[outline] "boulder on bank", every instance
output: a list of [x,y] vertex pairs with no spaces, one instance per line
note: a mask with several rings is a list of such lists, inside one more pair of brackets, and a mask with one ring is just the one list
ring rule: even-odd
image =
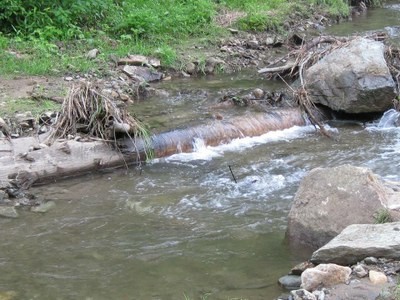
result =
[[313,253],[311,261],[315,263],[324,263],[331,262],[343,265],[353,264],[366,258],[371,256],[383,258],[400,259],[400,222],[392,222],[394,223],[376,224],[355,224],[347,227],[337,236],[327,244]]
[[396,86],[384,57],[385,47],[383,43],[376,41],[363,38],[353,40],[346,46],[333,51],[307,70],[304,77],[308,94],[311,100],[315,103],[319,103],[329,107],[336,111],[343,111],[347,113],[360,113],[381,112],[385,111],[392,106],[392,102],[396,95]]
[[[303,244],[314,250],[327,243],[349,225],[354,224],[370,224],[375,222],[376,213],[383,210],[392,209],[398,209],[400,201],[400,193],[389,188],[375,175],[369,169],[347,165],[330,168],[318,168],[311,171],[302,181],[294,199],[288,218],[288,226],[286,234],[291,245],[295,246]],[[395,214],[391,215],[395,218]]]

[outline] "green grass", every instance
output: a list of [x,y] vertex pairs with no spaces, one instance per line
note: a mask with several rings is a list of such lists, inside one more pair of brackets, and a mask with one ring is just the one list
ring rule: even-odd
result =
[[43,100],[21,99],[10,99],[6,101],[6,105],[0,107],[0,116],[7,117],[12,117],[16,113],[25,113],[30,111],[35,118],[39,117],[42,113],[52,111],[60,111],[61,105],[50,100]]
[[385,223],[392,222],[392,221],[389,210],[387,209],[379,209],[374,215],[375,224],[381,224]]
[[[84,1],[66,0],[57,6],[57,1],[44,0],[40,1],[28,0],[4,0],[0,6],[0,74],[55,75],[76,72],[84,73],[89,71],[102,72],[110,62],[110,55],[120,57],[130,54],[152,55],[161,59],[163,66],[172,67],[179,65],[178,52],[191,43],[214,42],[227,33],[215,21],[215,16],[225,11],[241,11],[241,15],[231,26],[248,31],[282,30],[282,24],[294,13],[306,16],[310,14],[310,8],[318,7],[335,15],[348,15],[347,0],[297,0],[289,2],[285,0],[160,0],[129,0],[125,1],[113,0],[90,0]],[[86,60],[85,53],[94,48],[100,49],[100,55],[94,60]]]

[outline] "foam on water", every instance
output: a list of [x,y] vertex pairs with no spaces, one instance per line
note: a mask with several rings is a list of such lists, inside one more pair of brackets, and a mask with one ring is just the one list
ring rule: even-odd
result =
[[197,161],[208,161],[221,156],[226,152],[241,152],[254,146],[278,141],[287,141],[303,137],[310,133],[315,132],[314,126],[309,125],[307,126],[295,126],[287,129],[269,132],[260,136],[252,137],[246,137],[232,140],[230,143],[217,146],[214,147],[205,145],[203,139],[196,139],[193,141],[194,151],[189,153],[181,153],[175,154],[166,158],[159,159],[155,159],[153,163],[162,162],[167,162],[171,163]]
[[391,110],[386,111],[381,118],[377,126],[379,128],[391,128],[396,127],[396,123],[397,123],[399,119],[400,113],[394,109],[389,109]]

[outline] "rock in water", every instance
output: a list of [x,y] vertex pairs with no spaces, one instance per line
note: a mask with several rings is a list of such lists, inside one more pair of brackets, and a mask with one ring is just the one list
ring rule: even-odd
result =
[[279,277],[278,283],[284,288],[288,290],[292,290],[300,288],[301,282],[301,277],[297,275],[287,275],[280,278]]
[[343,111],[349,113],[360,113],[383,112],[393,106],[392,102],[396,95],[396,85],[392,77],[384,57],[385,51],[385,45],[380,42],[363,38],[359,38],[352,41],[346,46],[333,51],[307,70],[304,76],[309,97],[315,103],[319,103],[327,106],[336,111]]
[[56,205],[54,201],[47,201],[49,202],[42,203],[37,206],[32,207],[31,210],[33,212],[41,213],[45,213],[49,211],[50,210],[56,206],[54,205]]
[[351,224],[371,224],[375,222],[374,214],[380,210],[386,209],[386,204],[391,196],[396,194],[399,201],[399,193],[387,188],[379,178],[368,169],[346,165],[331,168],[321,168],[313,169],[301,182],[289,213],[288,219],[287,236],[291,245],[296,246],[300,244],[305,244],[315,250],[324,245],[338,234],[347,226]]
[[19,217],[18,213],[14,207],[6,206],[0,206],[0,217],[11,218],[17,218]]

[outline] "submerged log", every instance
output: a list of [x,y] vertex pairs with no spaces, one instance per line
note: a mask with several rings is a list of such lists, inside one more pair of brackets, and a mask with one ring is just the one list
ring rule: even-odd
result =
[[[184,129],[170,131],[155,135],[150,137],[150,143],[155,157],[163,157],[182,152],[192,152],[195,139],[201,139],[208,146],[215,146],[226,143],[238,138],[258,136],[271,131],[284,129],[298,125],[299,126],[305,125],[306,121],[303,114],[299,108],[289,108],[270,111],[266,113],[254,114],[242,117],[237,117],[230,120],[218,120],[206,125],[201,125]],[[138,140],[134,145],[131,139],[126,139],[119,143],[122,152],[126,154],[131,154],[143,151],[144,145],[144,141]]]
[[215,121],[209,124],[180,130],[176,130],[152,136],[148,140],[138,139],[134,140],[127,138],[119,141],[121,148],[117,149],[102,141],[81,142],[72,140],[55,142],[52,146],[32,151],[32,146],[41,143],[37,138],[23,138],[9,141],[4,139],[0,141],[0,188],[4,188],[9,185],[11,179],[18,186],[26,189],[35,184],[53,182],[61,178],[76,176],[99,170],[136,164],[145,157],[149,146],[155,157],[162,157],[181,152],[189,152],[193,150],[193,143],[196,138],[203,139],[205,144],[214,146],[228,142],[236,138],[261,135],[269,131],[285,129],[297,125],[305,125],[306,121],[300,109],[293,108],[291,109],[282,109],[265,113],[234,118],[229,121]]

